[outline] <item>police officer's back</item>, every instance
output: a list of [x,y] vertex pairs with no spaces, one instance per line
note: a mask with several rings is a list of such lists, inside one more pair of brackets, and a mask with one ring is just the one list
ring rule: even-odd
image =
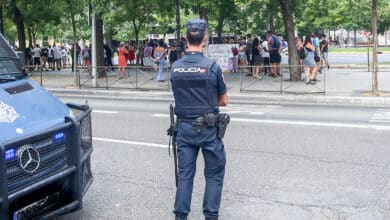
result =
[[188,43],[188,50],[183,58],[178,60],[172,65],[171,74],[172,87],[175,99],[175,112],[177,116],[177,144],[178,166],[178,184],[174,208],[176,219],[186,219],[190,211],[191,198],[196,166],[196,161],[199,150],[201,148],[205,162],[205,172],[206,186],[203,205],[203,213],[207,219],[218,219],[225,168],[226,159],[223,142],[218,132],[221,131],[220,125],[222,120],[219,113],[219,106],[227,106],[227,101],[226,86],[223,80],[222,71],[218,64],[203,56],[202,50],[203,46],[207,39],[207,25],[205,21],[200,19],[192,19],[187,24],[187,29],[186,36]]

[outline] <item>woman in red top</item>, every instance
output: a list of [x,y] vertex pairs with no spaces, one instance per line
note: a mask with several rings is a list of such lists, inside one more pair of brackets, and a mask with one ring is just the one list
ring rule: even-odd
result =
[[126,57],[128,53],[128,51],[125,47],[125,45],[122,41],[122,43],[120,43],[120,47],[118,49],[118,68],[119,66],[118,74],[118,78],[121,79],[125,77],[125,70],[127,66],[127,62]]
[[133,46],[132,45],[129,47],[128,54],[128,59],[130,62],[130,64],[134,64],[135,56],[135,51]]

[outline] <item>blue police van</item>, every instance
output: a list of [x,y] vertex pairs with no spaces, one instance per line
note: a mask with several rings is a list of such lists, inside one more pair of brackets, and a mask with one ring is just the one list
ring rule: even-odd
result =
[[81,209],[83,198],[92,182],[90,159],[93,148],[92,143],[91,109],[88,105],[65,104],[43,88],[36,82],[29,78],[21,60],[8,44],[5,38],[0,33],[0,216],[0,220],[50,219]]

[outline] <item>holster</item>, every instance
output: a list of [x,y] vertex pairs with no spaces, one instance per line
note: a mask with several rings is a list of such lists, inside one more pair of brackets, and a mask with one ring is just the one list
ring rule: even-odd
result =
[[225,134],[227,127],[230,122],[230,115],[229,115],[225,113],[221,114],[219,114],[218,117],[218,136],[219,138],[223,138]]

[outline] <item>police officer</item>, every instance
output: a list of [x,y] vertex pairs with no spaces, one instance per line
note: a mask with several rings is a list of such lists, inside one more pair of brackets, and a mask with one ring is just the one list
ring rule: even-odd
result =
[[207,40],[207,24],[205,20],[197,19],[192,19],[186,23],[186,39],[188,43],[188,49],[183,58],[178,60],[172,65],[170,81],[171,79],[175,102],[175,113],[177,116],[177,144],[178,166],[178,183],[174,207],[174,213],[177,220],[187,219],[190,209],[194,178],[196,169],[196,162],[199,150],[202,149],[203,156],[205,161],[205,168],[204,173],[206,181],[203,204],[203,211],[206,220],[214,220],[218,219],[218,213],[220,206],[226,160],[224,146],[222,140],[218,135],[218,128],[210,125],[206,126],[203,120],[206,115],[218,115],[219,111],[219,106],[226,106],[228,102],[225,84],[220,66],[203,55],[202,50],[204,45]]

